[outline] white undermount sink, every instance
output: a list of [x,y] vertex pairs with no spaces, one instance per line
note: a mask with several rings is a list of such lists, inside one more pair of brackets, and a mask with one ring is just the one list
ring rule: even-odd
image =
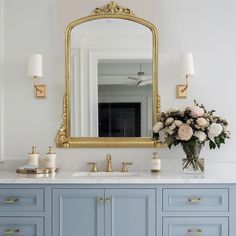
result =
[[133,177],[138,176],[141,174],[137,172],[120,172],[116,171],[118,172],[77,172],[72,175],[74,177]]

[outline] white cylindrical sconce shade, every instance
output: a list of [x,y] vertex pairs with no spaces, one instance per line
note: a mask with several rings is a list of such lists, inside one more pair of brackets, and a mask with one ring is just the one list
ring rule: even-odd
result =
[[32,56],[31,54],[29,58],[28,75],[30,77],[42,77],[43,75],[43,64],[42,66],[43,60],[43,56],[39,54],[32,54]]
[[193,76],[194,74],[194,69],[193,54],[191,53],[184,53],[182,54],[181,55],[180,61],[181,69],[181,75],[186,76],[186,75],[189,76]]

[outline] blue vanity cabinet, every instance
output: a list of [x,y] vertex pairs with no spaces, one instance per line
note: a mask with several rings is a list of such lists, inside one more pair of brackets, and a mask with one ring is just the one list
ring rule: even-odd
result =
[[103,189],[88,189],[79,188],[77,189],[53,189],[52,193],[53,205],[53,236],[129,236],[133,235],[138,236],[155,236],[155,228],[156,220],[155,216],[156,212],[155,205],[155,189]]
[[5,235],[28,236],[198,236],[236,236],[236,184],[115,184],[65,184],[4,184],[0,185],[0,236]]

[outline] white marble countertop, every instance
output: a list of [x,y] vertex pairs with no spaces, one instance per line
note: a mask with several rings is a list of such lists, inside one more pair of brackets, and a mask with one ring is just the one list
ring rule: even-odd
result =
[[158,174],[152,174],[149,172],[132,172],[128,175],[119,176],[119,174],[116,176],[90,176],[84,172],[78,172],[83,176],[72,176],[76,173],[73,171],[61,171],[56,174],[42,175],[29,175],[17,174],[12,171],[0,171],[0,184],[196,184],[200,183],[207,184],[229,184],[236,183],[236,174],[228,173],[222,173],[216,172],[201,174],[191,174],[167,172],[162,172]]

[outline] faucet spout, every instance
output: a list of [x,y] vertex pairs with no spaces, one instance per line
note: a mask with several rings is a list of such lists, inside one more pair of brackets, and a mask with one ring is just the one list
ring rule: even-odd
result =
[[111,154],[107,154],[106,157],[107,163],[105,171],[108,172],[112,172],[113,171],[112,168],[112,162],[111,164],[112,159]]

